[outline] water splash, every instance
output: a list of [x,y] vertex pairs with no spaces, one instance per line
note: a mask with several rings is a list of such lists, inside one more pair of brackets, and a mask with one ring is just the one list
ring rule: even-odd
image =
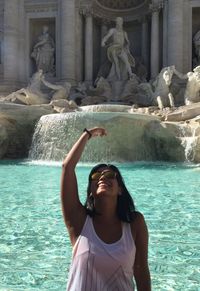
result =
[[195,151],[197,141],[198,137],[197,138],[196,133],[197,127],[193,127],[185,125],[180,125],[180,128],[182,136],[181,138],[182,144],[185,150],[185,160],[188,162],[192,162],[194,161]]

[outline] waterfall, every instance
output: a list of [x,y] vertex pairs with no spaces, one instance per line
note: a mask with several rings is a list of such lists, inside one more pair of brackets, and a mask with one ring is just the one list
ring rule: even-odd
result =
[[62,161],[73,145],[80,136],[84,128],[91,128],[97,126],[104,127],[109,134],[105,137],[101,138],[99,137],[90,139],[87,144],[81,159],[82,162],[129,162],[142,160],[145,161],[155,161],[159,160],[176,162],[179,161],[195,161],[197,152],[196,137],[198,125],[192,126],[188,124],[172,123],[164,123],[160,121],[158,117],[151,115],[134,113],[129,113],[131,106],[117,105],[104,105],[96,105],[84,106],[78,111],[69,113],[53,114],[42,116],[37,125],[33,136],[31,148],[29,154],[29,159],[36,160]]
[[198,137],[197,138],[196,133],[197,127],[193,127],[186,125],[180,125],[179,127],[181,131],[181,135],[183,135],[179,138],[181,138],[182,144],[184,148],[185,154],[185,160],[188,162],[193,162],[194,160],[196,145]]
[[87,162],[117,161],[119,162],[141,160],[151,160],[155,155],[149,145],[145,143],[143,138],[146,127],[147,124],[151,122],[159,122],[157,118],[149,115],[135,114],[131,114],[127,112],[114,112],[116,109],[111,112],[96,112],[84,111],[68,113],[46,115],[41,117],[37,125],[33,137],[32,144],[29,155],[29,158],[35,160],[52,160],[61,161],[65,156],[80,135],[84,128],[91,128],[95,126],[105,127],[108,132],[108,136],[107,137],[91,139],[87,144],[82,157],[82,161]]

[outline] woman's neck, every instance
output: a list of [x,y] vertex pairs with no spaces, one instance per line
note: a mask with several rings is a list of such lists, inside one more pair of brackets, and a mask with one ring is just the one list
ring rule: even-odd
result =
[[116,208],[117,210],[117,202],[113,201],[106,201],[103,199],[101,199],[101,200],[95,203],[95,208],[97,213],[99,213],[99,215],[96,215],[94,219],[96,220],[94,221],[101,223],[99,222],[110,223],[114,223],[118,221],[119,221],[119,217],[118,219]]

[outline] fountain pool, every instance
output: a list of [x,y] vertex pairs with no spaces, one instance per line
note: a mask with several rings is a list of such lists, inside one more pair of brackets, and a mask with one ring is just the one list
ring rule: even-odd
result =
[[[59,188],[61,169],[61,164],[56,162],[24,161],[0,161],[0,182],[1,186],[0,203],[1,214],[0,219],[0,290],[29,291],[41,291],[45,290],[60,291],[65,290],[71,255],[71,248],[62,217],[59,194]],[[200,267],[199,263],[200,257],[200,214],[199,210],[200,198],[200,165],[167,163],[151,163],[137,162],[126,164],[118,164],[129,190],[132,194],[138,210],[144,213],[149,229],[150,238],[149,251],[149,261],[152,279],[152,290],[161,291],[184,290],[198,291],[200,284]],[[80,191],[82,202],[85,198],[86,189],[85,180],[93,164],[78,164],[77,173],[80,184]]]

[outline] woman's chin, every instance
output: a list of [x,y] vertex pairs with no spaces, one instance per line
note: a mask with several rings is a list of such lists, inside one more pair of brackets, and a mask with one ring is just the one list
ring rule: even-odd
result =
[[97,195],[98,196],[104,194],[106,194],[108,192],[108,188],[103,186],[101,187],[99,187],[96,193]]

